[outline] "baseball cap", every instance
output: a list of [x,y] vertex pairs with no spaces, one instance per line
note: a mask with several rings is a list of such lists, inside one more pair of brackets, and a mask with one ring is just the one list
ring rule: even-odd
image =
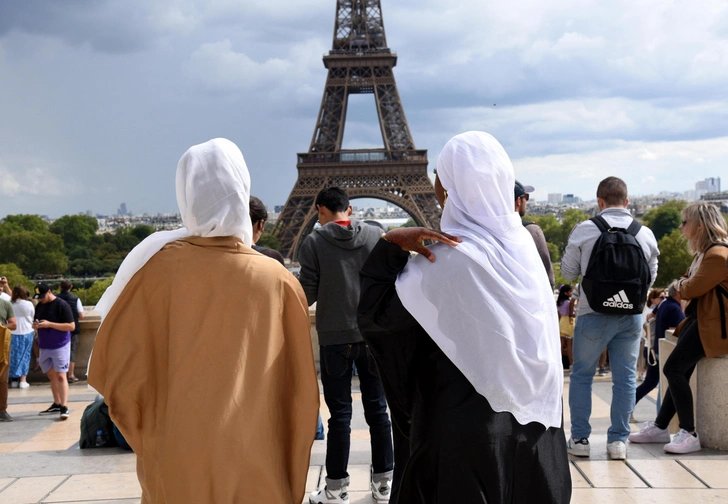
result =
[[38,299],[43,297],[51,290],[49,285],[45,282],[41,282],[35,285],[35,294],[32,299]]
[[527,193],[531,193],[535,190],[534,187],[530,186],[525,186],[518,181],[515,181],[515,191],[514,189],[515,198],[513,199],[517,199]]

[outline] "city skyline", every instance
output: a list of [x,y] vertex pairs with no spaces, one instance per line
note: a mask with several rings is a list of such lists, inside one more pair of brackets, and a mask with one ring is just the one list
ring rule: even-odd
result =
[[[709,177],[704,180],[695,183],[696,190],[664,190],[657,193],[641,194],[630,194],[629,198],[662,197],[668,196],[672,199],[684,199],[688,201],[699,200],[701,195],[717,192],[722,192],[721,177]],[[146,215],[153,217],[178,215],[177,209],[165,211],[135,213],[128,209],[125,202],[120,202],[116,212],[106,214],[94,211],[90,209],[69,213],[73,214],[83,214],[100,218],[104,218],[116,216],[142,216]],[[596,193],[591,198],[583,197],[570,193],[562,192],[560,193],[548,193],[544,199],[532,199],[531,204],[550,204],[550,205],[587,203],[596,202]],[[381,208],[392,207],[402,209],[393,203],[382,200],[369,198],[356,198],[349,201],[355,209]],[[278,214],[284,203],[273,204],[264,201],[264,203],[270,214]],[[44,214],[40,216],[52,219],[62,216]],[[686,196],[690,193],[694,193],[697,197],[690,199]],[[706,187],[700,194],[698,187]],[[718,189],[715,192],[709,189]]]
[[[327,0],[248,2],[187,0],[183,2],[125,2],[68,0],[62,3],[36,0],[0,3],[0,110],[0,215],[23,213],[66,214],[87,210],[111,215],[122,200],[138,214],[176,211],[174,180],[177,161],[188,147],[222,135],[239,144],[251,171],[252,192],[269,205],[283,204],[296,178],[296,153],[307,151],[327,74],[320,59],[331,47],[335,1]],[[623,177],[634,194],[657,193],[723,173],[728,165],[728,103],[725,98],[728,50],[725,30],[728,14],[720,2],[700,2],[686,14],[679,4],[636,4],[621,0],[605,3],[561,0],[545,3],[465,0],[447,5],[433,0],[382,0],[388,46],[399,55],[395,76],[417,148],[427,149],[432,173],[441,147],[455,134],[472,129],[488,131],[500,140],[513,160],[517,178],[537,188],[534,199],[544,201],[549,193],[568,193],[591,200],[599,180],[608,175]],[[382,144],[371,95],[351,100],[344,147],[374,148]]]

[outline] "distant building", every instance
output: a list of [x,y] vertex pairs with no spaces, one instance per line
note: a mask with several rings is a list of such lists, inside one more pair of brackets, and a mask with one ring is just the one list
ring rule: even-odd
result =
[[129,213],[127,209],[126,204],[125,202],[122,202],[119,208],[118,210],[117,208],[117,214],[121,216],[125,216],[130,214]]
[[581,202],[581,199],[573,194],[564,194],[561,203],[564,204],[577,204]]
[[562,203],[562,194],[560,193],[552,193],[548,194],[548,203],[552,205],[558,205]]
[[278,205],[274,206],[274,211],[276,214],[280,214],[283,210],[284,209],[284,205]]
[[712,178],[707,178],[704,180],[705,186],[707,193],[721,193],[721,188],[720,177],[716,177]]

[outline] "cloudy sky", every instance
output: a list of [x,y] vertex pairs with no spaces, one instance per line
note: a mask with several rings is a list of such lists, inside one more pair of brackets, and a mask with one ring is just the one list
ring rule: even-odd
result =
[[[135,213],[176,211],[174,176],[177,160],[188,147],[215,137],[228,137],[241,147],[252,175],[254,193],[269,206],[284,203],[296,179],[296,153],[308,150],[326,77],[321,58],[331,47],[335,0],[24,0],[0,1],[0,217],[10,213],[42,213],[53,217],[87,210],[112,214],[122,201]],[[472,129],[488,131],[501,141],[513,160],[519,180],[537,187],[537,200],[555,191],[592,199],[597,182],[609,174],[625,178],[632,194],[688,190],[705,177],[722,175],[728,186],[728,4],[724,1],[629,0],[382,0],[388,46],[400,56],[394,73],[416,146],[429,151],[431,171],[442,145],[455,134]],[[372,95],[359,95],[351,100],[344,145],[349,148],[382,146]]]

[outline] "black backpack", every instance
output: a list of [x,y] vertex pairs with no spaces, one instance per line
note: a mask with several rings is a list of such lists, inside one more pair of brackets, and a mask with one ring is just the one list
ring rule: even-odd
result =
[[643,251],[636,237],[642,226],[635,219],[627,229],[610,227],[607,221],[601,215],[590,219],[602,233],[597,240],[592,251],[586,271],[581,282],[581,286],[590,306],[595,312],[612,315],[642,314],[651,278],[649,267]]

